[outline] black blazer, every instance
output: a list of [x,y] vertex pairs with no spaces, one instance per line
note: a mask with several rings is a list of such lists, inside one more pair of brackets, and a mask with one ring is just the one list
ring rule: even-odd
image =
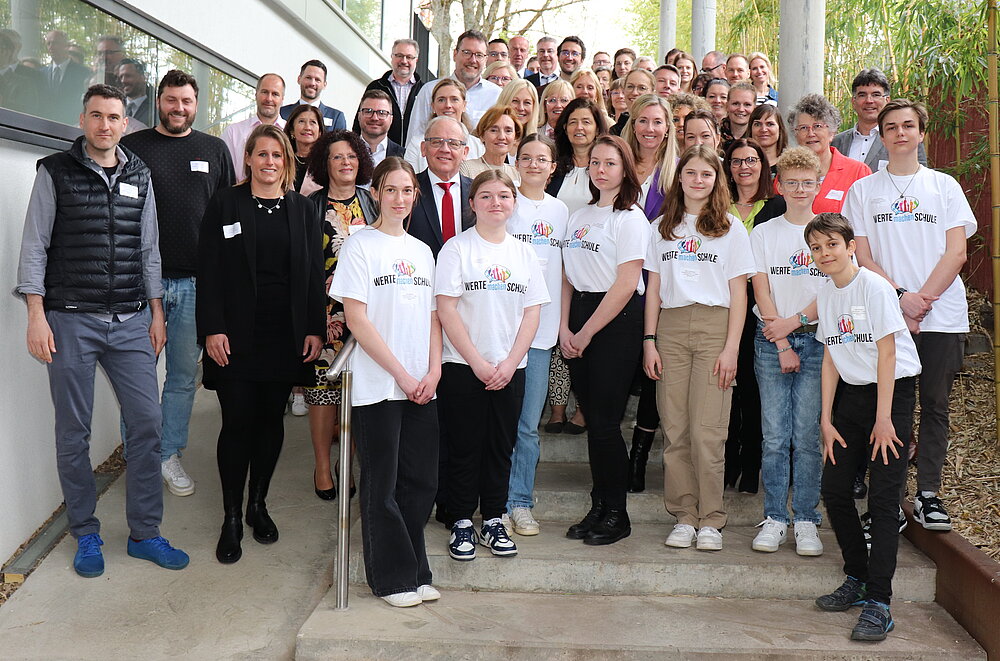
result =
[[405,154],[405,149],[399,144],[391,139],[387,138],[386,153],[386,157],[397,157],[404,158]]
[[88,88],[88,84],[93,72],[86,67],[70,60],[67,65],[60,82],[56,85],[51,84],[51,78],[53,65],[44,66],[43,73],[46,83],[46,95],[48,107],[44,110],[47,117],[73,126],[77,126],[79,116],[82,112],[82,97]]
[[[249,350],[253,342],[256,305],[256,247],[255,204],[252,200],[249,183],[219,190],[211,199],[202,220],[199,244],[197,283],[196,318],[199,342],[204,346],[205,336],[226,333],[233,353]],[[322,247],[319,221],[314,204],[293,190],[284,196],[283,205],[287,208],[290,236],[290,287],[292,299],[291,321],[297,344],[301,345],[309,334],[326,338],[325,290]],[[205,387],[212,387],[212,373],[219,367],[210,359],[205,359]],[[239,234],[232,226],[239,222]]]
[[[420,196],[410,216],[408,227],[408,233],[424,242],[431,250],[435,261],[443,244],[440,219],[435,202],[434,193],[428,172],[424,170],[417,174],[420,190]],[[469,204],[472,180],[460,174],[461,216],[461,226],[463,231],[473,227],[475,223],[475,217]]]

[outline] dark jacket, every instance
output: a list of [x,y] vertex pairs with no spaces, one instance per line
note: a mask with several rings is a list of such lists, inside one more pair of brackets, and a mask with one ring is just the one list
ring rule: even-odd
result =
[[392,139],[387,138],[386,153],[386,157],[397,157],[404,158],[405,154],[405,148]]
[[[443,241],[441,229],[441,220],[438,214],[431,182],[426,169],[417,174],[420,190],[419,198],[410,216],[408,227],[408,233],[424,242],[430,248],[435,259],[443,245]],[[460,175],[461,215],[461,226],[463,231],[473,227],[475,223],[475,217],[469,204],[472,180],[467,177]]]
[[[317,107],[324,118],[324,131],[330,131],[340,129],[346,129],[346,120],[343,112],[335,108],[327,106],[321,102]],[[280,107],[279,112],[280,117],[284,120],[288,119],[294,110],[300,103],[297,102]]]
[[[398,145],[406,145],[407,133],[412,110],[417,96],[424,84],[419,75],[414,73],[415,83],[409,94],[405,108],[401,109],[398,104],[395,93],[389,80],[392,74],[390,69],[381,77],[370,82],[366,87],[366,91],[376,89],[383,91],[389,96],[392,105],[393,119],[387,136]],[[356,112],[352,130],[360,135],[360,125]]]
[[[196,318],[199,343],[204,344],[206,335],[227,334],[232,353],[251,350],[253,343],[256,308],[256,243],[255,208],[249,183],[217,191],[209,203],[201,224],[197,282]],[[295,341],[300,347],[308,335],[326,336],[325,304],[326,300],[320,227],[314,205],[305,197],[291,191],[284,198],[289,220],[291,273],[289,279],[292,299],[291,320]],[[217,367],[212,359],[206,359],[205,387],[211,387],[211,371]]]
[[[122,148],[127,157],[113,191],[109,189],[103,178],[84,163],[83,136],[77,139],[69,150],[51,155],[37,162],[50,174],[55,191],[56,210],[51,239],[47,252],[44,305],[46,309],[109,314],[134,312],[145,307],[147,297],[142,265],[141,236],[141,217],[150,183],[150,170],[135,154]],[[124,195],[121,190],[131,188],[134,194]]]
[[82,98],[88,87],[89,80],[94,73],[88,68],[70,60],[58,84],[52,84],[51,80],[52,72],[52,65],[47,66],[42,70],[46,84],[44,98],[46,105],[42,110],[45,117],[77,127],[79,116],[82,112]]
[[[360,208],[368,225],[374,223],[378,216],[377,205],[369,191],[361,187],[356,187],[355,191],[357,195]],[[329,187],[324,185],[324,187],[310,194],[308,197],[315,207],[321,223],[326,213],[326,206]]]

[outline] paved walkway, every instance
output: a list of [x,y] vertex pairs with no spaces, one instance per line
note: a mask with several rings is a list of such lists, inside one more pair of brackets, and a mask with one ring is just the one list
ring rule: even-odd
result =
[[81,660],[182,658],[194,660],[239,659],[292,659],[296,634],[330,586],[336,546],[336,503],[317,500],[311,484],[312,456],[307,419],[286,416],[286,441],[269,496],[269,509],[280,530],[280,541],[269,547],[255,543],[247,529],[242,560],[233,566],[221,566],[215,559],[214,550],[222,520],[221,496],[215,458],[215,446],[220,418],[215,394],[200,389],[192,419],[190,446],[183,463],[198,485],[195,495],[181,499],[165,492],[164,536],[191,555],[190,567],[174,573],[125,555],[124,480],[118,479],[98,502],[106,562],[106,574],[96,579],[80,579],[71,568],[76,543],[67,535],[0,610],[0,656],[4,659],[76,659]]

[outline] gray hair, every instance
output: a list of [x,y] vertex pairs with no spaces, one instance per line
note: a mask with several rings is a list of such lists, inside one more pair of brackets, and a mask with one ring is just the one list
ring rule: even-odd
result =
[[429,134],[434,126],[441,122],[451,121],[460,126],[463,133],[463,138],[467,143],[470,135],[467,128],[463,122],[459,121],[452,117],[446,116],[435,116],[427,124],[425,128],[424,135],[425,140],[428,138]]
[[416,40],[407,38],[401,38],[395,40],[392,45],[392,49],[394,49],[400,45],[408,45],[414,47],[415,51],[418,57],[420,53],[420,48],[419,44]]
[[546,43],[558,43],[558,40],[555,38],[547,35],[540,38],[537,42],[537,44]]
[[789,127],[794,127],[799,114],[806,114],[826,124],[832,132],[836,132],[841,122],[840,112],[821,94],[812,93],[802,97],[788,112],[787,119]]

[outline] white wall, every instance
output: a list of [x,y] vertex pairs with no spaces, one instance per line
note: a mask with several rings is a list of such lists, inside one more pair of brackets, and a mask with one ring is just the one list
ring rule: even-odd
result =
[[[16,268],[24,216],[37,159],[50,153],[44,149],[0,139],[0,162],[4,165],[0,188],[0,565],[48,518],[61,502],[61,492],[55,470],[53,416],[46,369],[28,354],[25,347],[26,316],[24,304],[10,294],[16,283]],[[276,72],[284,76],[290,88],[286,93],[287,103],[297,98],[298,89],[294,82],[302,62],[315,58],[325,61],[330,71],[324,102],[348,114],[348,126],[367,81],[387,70],[389,62],[356,33],[337,12],[321,0],[168,0],[135,0],[131,4],[256,74]],[[90,454],[95,467],[107,458],[119,442],[117,404],[103,373],[98,373]]]

